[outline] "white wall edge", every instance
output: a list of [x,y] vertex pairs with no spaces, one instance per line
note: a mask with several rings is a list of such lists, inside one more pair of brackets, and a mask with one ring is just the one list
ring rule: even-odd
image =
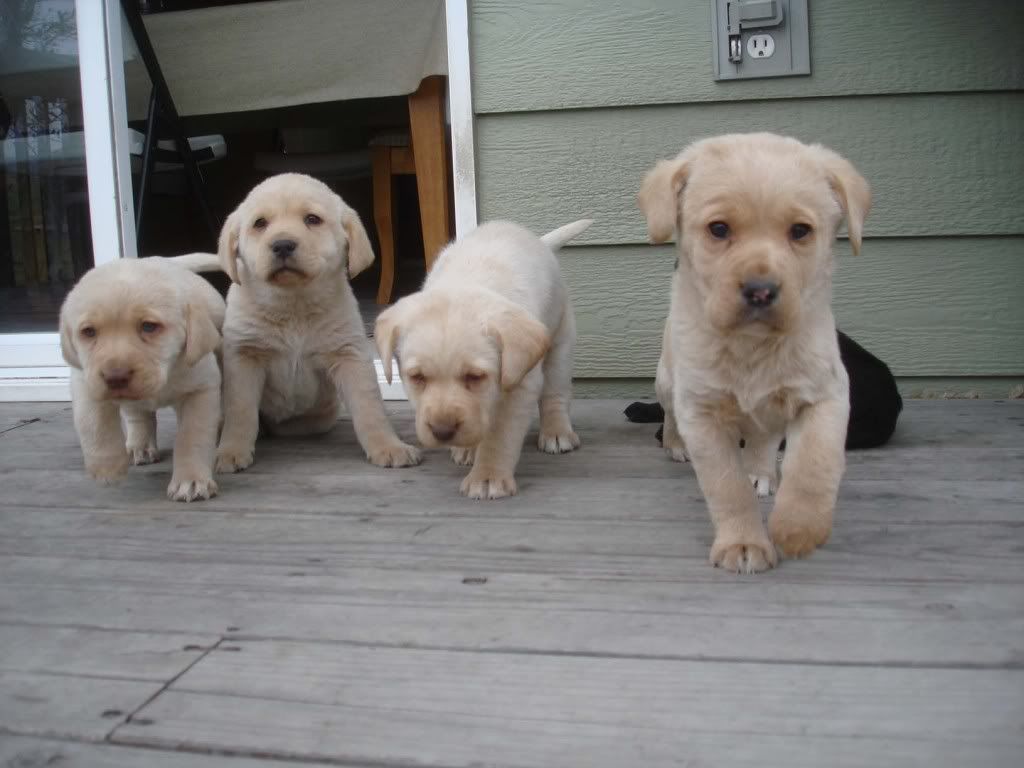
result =
[[474,127],[471,85],[471,74],[468,21],[468,0],[445,0],[448,73],[448,94],[452,136],[452,157],[456,237],[461,237],[477,226],[478,219],[476,184]]

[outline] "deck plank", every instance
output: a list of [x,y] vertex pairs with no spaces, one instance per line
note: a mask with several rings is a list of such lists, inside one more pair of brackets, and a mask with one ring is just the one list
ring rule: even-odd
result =
[[[271,754],[288,755],[308,744],[343,759],[414,762],[419,765],[666,766],[705,760],[743,740],[771,735],[804,760],[824,756],[822,739],[858,740],[858,764],[893,765],[886,740],[913,743],[915,755],[945,762],[947,745],[980,747],[983,763],[992,764],[1018,756],[1020,714],[1024,709],[1024,672],[895,669],[714,663],[364,648],[269,642],[243,642],[236,653],[212,652],[142,713],[151,724],[119,726],[112,739],[131,743],[207,746],[257,743]],[[764,764],[780,764],[777,748]]]

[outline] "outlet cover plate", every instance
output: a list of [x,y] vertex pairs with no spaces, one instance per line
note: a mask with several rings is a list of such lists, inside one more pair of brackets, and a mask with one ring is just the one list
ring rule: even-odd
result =
[[[741,21],[739,50],[743,53],[739,62],[729,61],[729,13],[742,15],[739,8],[744,5],[767,6],[766,0],[711,0],[712,12],[712,35],[714,76],[716,80],[727,80],[802,75],[810,75],[808,0],[773,0],[782,8],[782,22],[776,26],[748,26]],[[770,35],[774,43],[774,50],[771,56],[757,58],[750,56],[748,49],[749,38],[756,35]]]

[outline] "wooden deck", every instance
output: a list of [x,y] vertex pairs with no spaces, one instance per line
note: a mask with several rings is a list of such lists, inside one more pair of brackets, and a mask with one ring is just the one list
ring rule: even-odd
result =
[[[181,506],[163,499],[169,464],[134,469],[120,489],[99,489],[85,477],[67,406],[55,404],[0,405],[0,765],[123,768],[284,768],[295,765],[559,768],[694,766],[1020,766],[1024,736],[1024,402],[909,402],[892,446],[850,455],[834,536],[825,550],[762,575],[740,578],[707,565],[711,530],[692,470],[669,462],[653,440],[654,426],[627,424],[620,402],[594,401],[574,405],[583,450],[553,458],[527,448],[519,470],[521,496],[493,503],[469,502],[456,492],[463,471],[435,452],[415,470],[380,470],[363,462],[347,422],[321,440],[263,442],[252,470],[221,479],[221,496],[208,503]],[[400,431],[411,434],[408,410],[396,405]],[[170,445],[170,419],[163,418],[161,445]]]

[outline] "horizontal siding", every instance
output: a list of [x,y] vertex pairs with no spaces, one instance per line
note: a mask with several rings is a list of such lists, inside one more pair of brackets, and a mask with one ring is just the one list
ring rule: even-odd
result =
[[[868,240],[860,257],[852,257],[846,243],[840,243],[834,306],[839,326],[890,364],[897,376],[1024,376],[1024,305],[1019,298],[1024,282],[1024,237],[990,237],[986,238],[900,238]],[[649,377],[654,375],[667,308],[674,249],[670,246],[626,246],[578,246],[562,250],[560,261],[573,298],[579,335],[574,371],[576,377]]]
[[478,192],[481,218],[510,218],[540,231],[587,215],[596,222],[579,240],[592,243],[643,243],[648,239],[635,199],[642,177],[657,159],[674,155],[694,138],[732,131],[769,130],[827,144],[850,158],[874,187],[874,206],[865,228],[868,236],[1024,235],[1024,93],[897,96],[676,105],[601,110],[485,115],[476,118],[479,165]]
[[640,3],[623,0],[595,3],[589,0],[473,0],[472,7],[473,76],[475,108],[479,113],[751,99],[800,98],[822,96],[1019,89],[1024,81],[1024,46],[1015,43],[1008,31],[1024,32],[1024,3],[1014,0],[930,0],[926,3],[891,0],[810,0],[811,76],[727,82],[713,81],[709,0],[656,0]]

